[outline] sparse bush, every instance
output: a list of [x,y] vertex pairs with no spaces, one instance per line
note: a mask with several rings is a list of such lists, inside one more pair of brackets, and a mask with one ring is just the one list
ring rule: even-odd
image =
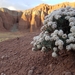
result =
[[34,37],[32,42],[30,43],[34,45],[33,46],[32,51],[36,51],[40,50],[44,52],[46,52],[52,50],[53,50],[52,57],[57,57],[60,50],[67,50],[67,51],[71,50],[75,50],[75,8],[72,8],[68,6],[69,7],[61,8],[50,13],[50,14],[46,16],[44,22],[43,21],[43,26],[41,28],[41,33],[39,35]]

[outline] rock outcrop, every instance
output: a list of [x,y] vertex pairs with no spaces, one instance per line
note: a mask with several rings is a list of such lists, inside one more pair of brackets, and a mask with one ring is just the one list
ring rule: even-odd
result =
[[62,3],[54,5],[41,4],[31,9],[30,9],[23,11],[12,11],[5,8],[1,8],[0,11],[0,31],[4,30],[2,31],[6,30],[7,31],[15,31],[12,29],[17,28],[17,30],[22,31],[27,31],[25,30],[34,31],[36,30],[41,28],[40,27],[43,25],[44,17],[49,14],[54,10],[59,9],[59,8],[68,6],[75,7],[75,2],[71,3],[68,2]]
[[29,29],[30,31],[34,31],[41,28],[38,27],[41,27],[43,25],[44,17],[49,14],[54,10],[59,9],[59,8],[68,6],[75,7],[75,2],[71,3],[67,2],[59,4],[58,4],[51,6],[52,5],[42,4],[38,6],[37,6],[34,8],[27,10],[24,11],[19,21],[19,29],[21,30],[25,30]]
[[13,24],[18,23],[20,18],[22,14],[22,12],[16,11],[11,11],[5,8],[1,8],[0,11],[0,31],[11,31],[11,28],[15,25]]

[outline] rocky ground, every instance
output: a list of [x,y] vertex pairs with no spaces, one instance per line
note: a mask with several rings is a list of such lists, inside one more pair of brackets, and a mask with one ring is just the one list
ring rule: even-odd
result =
[[75,75],[75,52],[68,52],[66,53],[61,51],[60,54],[61,55],[57,58],[52,58],[51,54],[51,50],[49,53],[45,53],[38,51],[39,52],[34,52],[31,50],[32,46],[31,44],[30,46],[30,41],[31,43],[32,39],[34,36],[39,34],[39,32],[31,32],[33,33],[28,33],[21,37],[17,37],[14,39],[1,42],[0,43],[0,74],[3,75]]

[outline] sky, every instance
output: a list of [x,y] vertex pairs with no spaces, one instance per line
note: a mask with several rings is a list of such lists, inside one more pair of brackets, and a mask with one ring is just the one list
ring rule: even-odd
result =
[[24,10],[32,8],[43,3],[51,5],[53,5],[64,2],[75,2],[75,0],[0,0],[0,8],[7,8],[11,10]]

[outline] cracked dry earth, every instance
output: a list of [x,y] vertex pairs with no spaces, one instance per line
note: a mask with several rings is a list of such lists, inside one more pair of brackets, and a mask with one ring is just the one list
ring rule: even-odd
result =
[[32,39],[34,36],[39,34],[39,32],[31,32],[33,33],[29,33],[22,37],[19,37],[18,39],[18,37],[14,39],[1,42],[0,43],[0,75],[75,75],[75,52],[68,52],[66,53],[61,51],[60,54],[61,55],[57,58],[52,58],[51,53],[52,53],[51,51],[47,53],[39,52],[41,51],[35,52],[34,52],[31,50],[32,46],[31,44],[30,46],[30,41],[31,43]]

